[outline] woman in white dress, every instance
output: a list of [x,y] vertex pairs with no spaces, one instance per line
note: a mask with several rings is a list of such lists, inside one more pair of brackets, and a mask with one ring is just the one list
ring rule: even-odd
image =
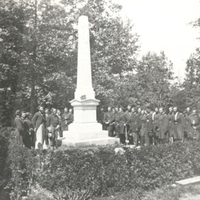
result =
[[32,121],[34,126],[35,134],[35,149],[41,149],[45,148],[44,140],[45,132],[45,124],[46,120],[45,119],[44,108],[41,106],[39,106],[39,110],[33,117]]

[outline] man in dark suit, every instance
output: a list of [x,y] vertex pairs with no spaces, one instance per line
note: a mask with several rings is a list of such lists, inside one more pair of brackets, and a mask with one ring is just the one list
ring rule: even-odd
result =
[[21,119],[21,115],[20,110],[17,110],[15,113],[14,125],[15,129],[14,133],[16,140],[19,145],[23,146],[23,142],[24,128],[23,120]]
[[184,117],[184,138],[189,139],[193,138],[192,137],[191,133],[192,133],[191,118],[191,111],[189,107],[186,109],[186,111]]
[[34,132],[33,129],[33,125],[31,121],[29,120],[28,115],[27,113],[23,112],[22,113],[22,118],[24,126],[24,129],[23,142],[25,146],[26,147],[30,149],[33,144],[31,143],[31,139],[30,134],[31,136],[30,132],[30,130],[31,128],[33,133]]
[[190,126],[188,125],[189,126],[191,131],[190,138],[190,139],[199,141],[200,139],[200,117],[197,112],[198,111],[194,108],[192,111],[192,112],[189,118],[190,118]]
[[49,131],[48,137],[50,145],[50,147],[57,148],[57,140],[59,132],[60,126],[60,121],[57,115],[57,110],[54,108],[52,108],[52,113],[48,116],[47,121],[47,128]]
[[169,138],[168,135],[168,118],[162,107],[160,108],[159,109],[158,125],[159,138],[158,136],[159,140],[159,143],[163,144],[163,143],[167,142]]
[[139,116],[136,112],[135,108],[133,107],[132,106],[131,112],[130,123],[130,127],[129,134],[132,136],[133,144],[136,145],[138,144],[138,136],[140,128],[140,120]]
[[25,123],[28,125],[29,129],[29,134],[31,147],[34,148],[35,143],[35,139],[34,128],[32,121],[29,119],[31,119],[31,115],[28,111],[26,114],[26,116],[24,122]]
[[168,129],[169,143],[173,143],[173,108],[171,105],[169,108],[168,116],[167,114],[168,120]]
[[125,140],[126,144],[131,143],[132,143],[132,136],[131,139],[129,135],[130,129],[130,122],[132,113],[131,108],[132,110],[132,106],[130,105],[128,105],[127,108],[126,112],[124,113],[125,121]]
[[119,111],[116,119],[116,123],[118,124],[118,131],[117,131],[119,135],[120,141],[120,143],[125,144],[125,124],[126,126],[125,122],[126,118],[125,120],[125,115],[123,111],[122,107],[119,107]]
[[104,121],[103,119],[106,128],[108,131],[108,136],[112,137],[114,136],[115,124],[115,109],[113,109],[110,107],[108,107],[108,111],[104,114]]
[[146,112],[146,125],[145,123],[146,128],[145,141],[145,145],[150,146],[148,145],[153,144],[153,126],[152,119],[152,115],[150,111],[150,109],[151,108],[147,107]]
[[154,143],[156,146],[158,143],[159,138],[158,125],[159,111],[160,110],[156,107],[152,115],[152,119],[153,129]]

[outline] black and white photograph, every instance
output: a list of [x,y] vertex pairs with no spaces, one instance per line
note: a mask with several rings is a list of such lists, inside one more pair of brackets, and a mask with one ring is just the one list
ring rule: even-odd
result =
[[200,200],[200,0],[0,0],[0,200]]

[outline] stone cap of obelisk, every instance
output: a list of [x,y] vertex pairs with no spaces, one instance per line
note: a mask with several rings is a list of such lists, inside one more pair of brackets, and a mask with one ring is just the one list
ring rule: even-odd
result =
[[75,99],[77,100],[90,99],[95,99],[95,94],[92,85],[92,79],[91,62],[90,47],[90,43],[89,28],[88,17],[86,16],[80,16],[78,22],[78,57],[77,76],[77,87],[75,93]]

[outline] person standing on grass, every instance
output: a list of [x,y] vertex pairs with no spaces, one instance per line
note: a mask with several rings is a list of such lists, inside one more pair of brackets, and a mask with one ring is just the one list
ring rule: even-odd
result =
[[190,135],[190,139],[199,141],[200,139],[200,134],[199,136],[200,130],[199,132],[200,126],[200,116],[198,114],[196,109],[193,109],[191,114],[190,117],[190,128],[191,126],[190,132],[191,130]]
[[[102,124],[102,128],[103,126],[103,119],[104,111],[103,107],[99,108],[97,110],[97,119],[98,123]],[[104,128],[103,129],[104,131]]]
[[[45,127],[44,141],[44,146],[43,144],[44,149],[47,149],[49,144],[48,139],[48,129]],[[45,119],[46,121],[49,116],[50,114],[49,108],[45,108],[44,115],[45,113]]]
[[139,118],[139,116],[136,112],[135,107],[132,107],[131,111],[132,111],[130,119],[130,129],[129,134],[131,134],[134,146],[135,144],[135,147],[138,143],[139,126],[140,125]]
[[119,111],[119,107],[116,107],[115,110],[115,137],[119,138],[119,134],[120,132],[119,129],[120,131],[119,124],[119,118],[120,116]]
[[145,145],[145,139],[147,131],[146,128],[146,113],[145,115],[146,111],[144,110],[142,110],[141,113],[140,117],[141,119],[141,124],[140,139],[140,145],[143,146]]
[[71,124],[73,121],[73,111],[70,107],[69,111],[67,107],[66,109],[65,107],[64,112],[62,116],[61,121],[62,131],[68,131],[68,127],[70,123]]
[[73,109],[71,107],[69,110],[68,124],[68,125],[72,123],[74,120]]
[[33,124],[31,120],[31,115],[28,111],[25,116],[24,124],[28,124],[25,126],[28,126],[29,136],[30,143],[30,147],[34,148],[35,140],[34,128]]
[[56,114],[59,120],[59,125],[58,134],[58,138],[62,137],[62,129],[61,125],[62,121],[61,123],[62,119],[61,116],[61,112],[58,108]]
[[20,110],[16,110],[15,114],[14,125],[15,130],[14,133],[16,140],[19,145],[23,146],[23,142],[24,128],[24,124],[22,118],[21,120],[21,115]]
[[67,106],[65,109],[64,107],[64,111],[61,119],[61,123],[62,131],[68,131],[68,118],[69,114]]
[[169,139],[169,143],[173,143],[173,134],[174,136],[173,131],[173,108],[171,105],[169,108],[168,116],[167,114],[168,120],[168,131]]
[[124,113],[125,117],[125,140],[126,144],[133,143],[132,136],[131,138],[129,134],[130,130],[130,121],[132,112],[131,111],[132,107],[133,106],[129,105],[128,104],[126,112]]
[[179,112],[177,107],[175,106],[173,109],[174,114],[173,115],[173,138],[175,142],[182,141],[183,141],[184,129],[184,122],[183,115]]
[[47,119],[49,115],[49,108],[45,108],[44,114],[45,112],[45,118]]
[[125,115],[123,111],[122,107],[119,107],[118,118],[117,116],[118,131],[119,136],[120,140],[120,143],[125,144],[125,122],[126,118],[125,120]]
[[192,132],[191,117],[191,110],[189,106],[187,109],[186,107],[186,111],[184,117],[184,137],[187,141],[188,140],[192,139]]
[[46,120],[45,119],[44,109],[43,106],[39,106],[39,111],[35,113],[35,114],[32,119],[33,127],[34,125],[35,137],[35,149],[43,149],[45,134],[46,133],[45,128],[46,128],[45,125]]
[[152,115],[152,122],[153,128],[154,142],[153,140],[155,146],[156,145],[158,144],[159,136],[158,129],[158,125],[159,111],[158,107],[156,107]]
[[108,131],[108,136],[113,137],[114,133],[114,131],[115,125],[114,127],[115,121],[115,113],[113,108],[112,110],[112,106],[111,108],[109,105],[108,110],[104,115],[104,125],[105,123],[106,128]]
[[166,143],[168,140],[168,118],[162,107],[160,108],[159,109],[158,125],[159,141],[159,143],[162,144]]
[[145,139],[145,143],[147,146],[152,145],[153,145],[153,135],[154,137],[153,132],[153,126],[152,119],[152,115],[149,105],[146,110],[147,111],[146,116],[146,130]]
[[24,125],[24,131],[23,138],[23,142],[25,146],[26,147],[30,149],[32,145],[31,146],[30,132],[31,127],[33,132],[33,129],[34,131],[32,123],[28,118],[28,117],[27,113],[23,112],[22,113],[22,118]]
[[56,146],[56,148],[58,147],[57,142],[57,140],[59,132],[60,127],[58,115],[57,117],[57,110],[54,108],[52,108],[52,112],[47,119],[47,128],[49,132],[48,136],[48,140],[51,148],[52,146],[53,150]]

